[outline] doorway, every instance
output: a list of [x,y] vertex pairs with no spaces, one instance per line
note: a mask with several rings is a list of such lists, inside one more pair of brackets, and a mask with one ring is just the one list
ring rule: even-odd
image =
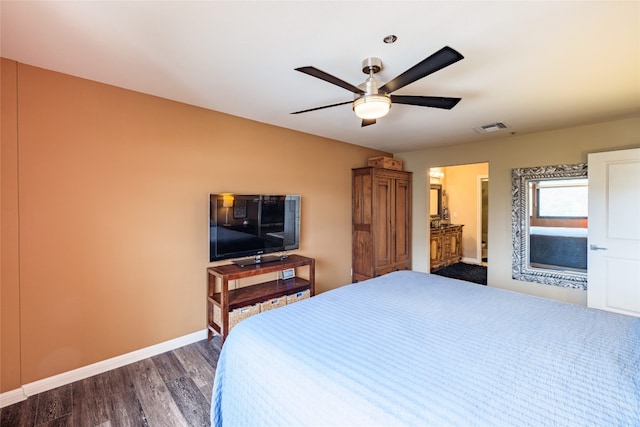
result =
[[[437,245],[437,235],[444,233],[436,226],[462,226],[462,233],[460,237],[460,256],[453,261],[460,267],[467,265],[487,267],[489,247],[488,234],[489,212],[488,205],[489,183],[488,163],[480,163],[434,167],[429,170],[429,186],[437,186],[442,189],[442,204],[438,209],[434,209],[430,202],[430,211],[426,218],[428,222],[429,235],[427,243],[430,248],[429,271],[434,272],[442,268],[444,262],[435,251],[447,249],[447,244]],[[442,214],[435,222],[433,214],[439,210]]]

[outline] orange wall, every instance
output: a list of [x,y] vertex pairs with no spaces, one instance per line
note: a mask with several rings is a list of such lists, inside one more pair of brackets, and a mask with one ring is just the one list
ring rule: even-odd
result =
[[17,73],[15,62],[2,60],[0,64],[1,116],[0,179],[0,331],[0,392],[20,386],[20,329],[19,325],[20,311],[18,245],[18,211],[17,146],[17,100],[16,85]]
[[[2,283],[2,391],[200,330],[205,328],[206,268],[208,264],[208,192],[301,194],[302,198],[301,254],[317,258],[317,291],[322,292],[350,282],[351,234],[350,211],[351,207],[350,168],[366,165],[367,158],[385,153],[264,124],[4,60],[3,64],[2,205],[3,222]],[[5,205],[11,222],[11,206],[19,201],[19,247],[4,232]],[[7,150],[16,145],[18,153],[5,159],[5,119],[17,124],[17,138],[7,131]],[[5,171],[5,164],[17,171],[18,193],[5,193],[5,173],[11,186],[11,170]],[[19,278],[10,272],[5,278],[5,255],[10,268],[19,269]],[[17,70],[17,80],[6,73],[6,68]],[[5,293],[12,307],[5,316]],[[17,92],[16,102],[5,90]],[[19,334],[19,347],[14,339]]]

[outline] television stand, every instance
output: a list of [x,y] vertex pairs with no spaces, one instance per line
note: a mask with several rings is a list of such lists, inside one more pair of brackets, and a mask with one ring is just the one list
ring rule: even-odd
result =
[[[272,306],[275,300],[281,300],[287,304],[315,295],[315,260],[296,254],[292,254],[277,262],[259,263],[251,267],[242,267],[232,263],[208,268],[207,322],[208,326],[208,339],[211,339],[214,333],[220,334],[223,342],[233,326],[248,316],[276,307]],[[286,269],[295,269],[295,276],[284,281],[281,277],[281,272]],[[246,283],[238,283],[246,279]],[[228,288],[232,281],[232,289]]]
[[243,259],[233,260],[232,263],[240,267],[243,267],[251,265],[261,264],[278,261],[281,261],[287,258],[287,255],[270,255],[264,256],[258,255],[254,257],[245,258]]

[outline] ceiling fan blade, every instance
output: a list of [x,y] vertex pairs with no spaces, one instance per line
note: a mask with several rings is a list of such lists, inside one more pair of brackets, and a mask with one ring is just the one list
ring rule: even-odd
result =
[[325,81],[343,88],[351,92],[358,94],[364,94],[365,92],[361,89],[325,72],[314,67],[310,66],[296,68],[295,70],[312,76]]
[[297,114],[309,112],[332,107],[348,104],[352,103],[354,101],[345,101],[347,102],[343,102],[314,108],[298,111],[290,113],[291,114]]
[[449,47],[446,46],[382,86],[379,90],[388,94],[393,92],[409,84],[450,65],[464,58],[460,53]]
[[363,127],[375,124],[376,123],[376,119],[363,119],[362,122],[361,127]]
[[462,98],[441,97],[425,96],[412,96],[394,95],[390,95],[392,103],[412,105],[446,109],[452,109]]

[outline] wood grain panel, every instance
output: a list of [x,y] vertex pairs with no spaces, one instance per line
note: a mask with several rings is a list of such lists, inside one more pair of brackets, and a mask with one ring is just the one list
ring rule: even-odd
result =
[[75,382],[34,396],[0,410],[0,427],[53,427],[63,426],[102,427],[209,426],[209,414],[214,375],[221,348],[221,337],[217,336],[209,341],[205,340],[126,366]]
[[213,380],[215,375],[215,371],[208,363],[194,346],[179,348],[174,352],[191,379],[201,391],[203,395],[208,396],[209,400],[213,385]]
[[216,366],[217,368],[217,363],[222,345],[220,336],[216,335],[210,340],[200,341],[194,345],[195,349],[196,347],[203,357],[210,365],[215,371]]
[[189,426],[204,426],[209,425],[210,421],[209,416],[209,409],[208,400],[190,377],[181,377],[166,384],[176,404],[180,409]]
[[188,375],[184,367],[175,355],[175,352],[168,352],[151,358],[154,364],[155,364],[161,377],[167,383],[183,376]]
[[126,366],[101,374],[104,378],[104,388],[107,399],[107,408],[110,420],[112,425],[121,425],[125,427],[145,427],[149,426],[144,411],[136,393],[132,378]]
[[127,366],[127,367],[132,378],[135,390],[150,426],[181,426],[188,425],[185,420],[157,369],[151,359],[144,360]]
[[75,425],[88,426],[97,426],[106,422],[109,420],[108,412],[104,390],[104,377],[100,375],[96,375],[76,382],[72,384],[72,396],[74,397],[72,407],[73,421]]
[[36,414],[38,399],[36,398],[30,398],[26,400],[0,409],[0,424],[2,427],[25,426],[31,426],[35,425]]
[[64,417],[71,414],[72,408],[72,384],[63,386],[42,393],[42,398],[39,403],[36,420],[36,425],[52,421],[58,418]]

